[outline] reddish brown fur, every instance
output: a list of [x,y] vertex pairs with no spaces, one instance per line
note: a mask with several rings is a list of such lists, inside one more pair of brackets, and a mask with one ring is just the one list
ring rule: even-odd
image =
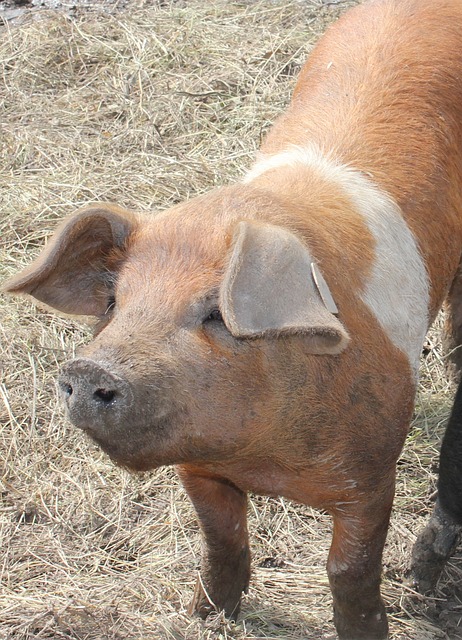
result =
[[[393,497],[395,467],[411,418],[415,382],[407,356],[397,349],[360,297],[374,266],[375,242],[364,222],[347,197],[320,173],[299,167],[282,167],[267,172],[250,184],[225,187],[149,219],[106,208],[111,223],[98,222],[103,237],[95,271],[88,268],[88,250],[95,264],[95,247],[87,247],[91,232],[84,230],[85,250],[56,239],[40,263],[7,284],[8,290],[28,292],[47,302],[51,277],[53,305],[65,311],[78,312],[86,297],[68,290],[72,282],[65,265],[85,274],[100,323],[96,340],[84,349],[81,369],[93,362],[122,378],[134,393],[129,422],[117,421],[109,428],[80,423],[116,461],[133,469],[147,469],[164,464],[175,464],[199,515],[206,540],[204,584],[214,604],[234,616],[249,578],[248,538],[245,519],[246,491],[278,495],[330,511],[334,519],[334,535],[328,563],[338,634],[343,639],[386,638],[387,624],[379,590],[381,557]],[[436,8],[433,0],[374,0],[349,13],[325,35],[301,73],[291,105],[267,137],[262,150],[269,155],[295,145],[312,143],[369,175],[398,202],[418,242],[430,276],[431,318],[435,315],[457,272],[462,244],[462,28],[462,4],[455,0],[442,0]],[[328,282],[352,341],[339,355],[314,355],[305,334],[237,341],[224,326],[202,322],[217,302],[239,221],[258,221],[291,231],[307,245]],[[206,615],[210,607],[201,586],[197,586],[193,608]],[[125,232],[116,242],[111,224]],[[117,305],[108,311],[108,302],[115,291]],[[62,261],[50,257],[67,248]],[[56,287],[61,271],[66,284]]]
[[[440,307],[447,292],[447,282],[451,280],[460,260],[462,193],[462,120],[461,116],[462,92],[462,36],[461,32],[462,4],[456,0],[440,0],[436,6],[434,0],[372,0],[349,11],[327,31],[304,67],[298,80],[290,106],[273,127],[262,147],[264,153],[276,153],[291,144],[315,143],[338,159],[364,172],[394,198],[401,208],[421,248],[431,278],[432,318]],[[274,191],[281,190],[276,181]]]

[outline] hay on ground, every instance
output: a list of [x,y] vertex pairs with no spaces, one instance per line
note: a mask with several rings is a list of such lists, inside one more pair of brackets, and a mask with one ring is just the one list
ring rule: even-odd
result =
[[[17,26],[0,27],[0,90],[0,280],[12,274],[35,256],[59,219],[78,207],[101,199],[144,211],[158,210],[240,176],[250,162],[260,137],[288,101],[294,78],[317,36],[349,2],[274,0],[232,2],[191,0],[186,3],[163,3],[141,11],[132,2],[122,14],[83,13],[76,20],[60,12],[36,12]],[[54,377],[58,367],[89,335],[85,328],[37,309],[28,302],[3,299],[0,308],[0,419],[1,423],[0,570],[0,637],[18,640],[37,638],[76,639],[173,639],[328,638],[333,636],[331,600],[325,568],[331,529],[329,517],[282,500],[253,497],[249,512],[254,572],[249,595],[244,598],[240,622],[231,625],[218,616],[203,623],[186,615],[200,558],[200,535],[192,509],[170,468],[136,478],[119,469],[66,422],[56,397]],[[424,358],[414,426],[400,462],[397,497],[384,562],[384,589],[394,638],[420,640],[457,637],[462,563],[456,558],[451,562],[433,598],[419,597],[403,581],[413,543],[431,508],[439,440],[450,406],[452,391],[441,356],[437,327]]]

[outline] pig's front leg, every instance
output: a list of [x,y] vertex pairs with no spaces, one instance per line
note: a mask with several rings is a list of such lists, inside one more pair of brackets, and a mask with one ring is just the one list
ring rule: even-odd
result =
[[353,504],[341,506],[334,512],[334,523],[333,538],[328,560],[327,569],[334,600],[334,621],[340,640],[385,640],[388,636],[388,625],[384,605],[380,595],[381,563],[391,508],[392,498],[388,497],[380,504],[369,504],[361,506]]
[[235,619],[239,611],[242,592],[247,592],[250,575],[250,557],[247,526],[247,495],[224,478],[203,473],[198,469],[185,465],[176,468],[181,480],[196,510],[204,537],[204,549],[200,577],[197,582],[193,600],[190,606],[190,612],[197,612],[203,619],[213,610],[224,611],[227,616]]

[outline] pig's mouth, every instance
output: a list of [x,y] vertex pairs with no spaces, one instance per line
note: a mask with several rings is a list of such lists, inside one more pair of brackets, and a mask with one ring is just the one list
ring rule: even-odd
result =
[[170,415],[166,415],[153,421],[142,415],[144,422],[140,422],[141,416],[133,414],[121,422],[106,424],[96,423],[85,420],[67,407],[67,415],[71,422],[80,429],[119,465],[134,471],[145,471],[177,462],[172,457],[172,448],[171,444],[172,424],[176,422]]
[[60,394],[65,404],[70,421],[89,436],[118,464],[137,470],[145,470],[173,462],[166,454],[172,431],[171,427],[177,413],[173,407],[160,406],[154,399],[159,394],[149,393],[148,389],[142,394],[134,393],[132,385],[123,378],[105,368],[100,364],[85,358],[79,358],[64,365],[59,376],[58,383]]
[[149,428],[139,429],[128,422],[123,429],[123,434],[112,435],[108,434],[102,434],[91,427],[82,429],[116,463],[132,471],[145,471],[176,462],[170,458],[169,436],[170,430],[170,420],[157,422]]

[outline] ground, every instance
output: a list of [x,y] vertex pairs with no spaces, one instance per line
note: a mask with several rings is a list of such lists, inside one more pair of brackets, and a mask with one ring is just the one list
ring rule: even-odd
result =
[[[327,24],[353,2],[325,2],[318,0],[208,1],[100,0],[68,3],[60,0],[22,2],[0,1],[0,113],[0,280],[17,271],[35,256],[59,219],[78,207],[97,200],[115,201],[124,206],[152,212],[239,177],[249,165],[262,134],[287,103],[300,65]],[[92,444],[66,422],[55,389],[56,370],[90,334],[84,326],[34,307],[30,302],[2,298],[0,309],[0,485],[0,637],[15,640],[46,638],[152,640],[328,639],[334,637],[330,594],[325,570],[331,527],[328,516],[278,499],[252,497],[249,514],[254,573],[237,625],[217,616],[204,623],[186,615],[200,558],[200,535],[192,509],[171,468],[136,477],[117,468]],[[434,594],[423,598],[405,581],[412,546],[431,509],[434,496],[439,443],[454,392],[440,351],[438,325],[430,336],[422,358],[421,379],[412,429],[398,467],[398,489],[384,560],[383,590],[394,640],[462,639],[461,554],[452,559]]]

